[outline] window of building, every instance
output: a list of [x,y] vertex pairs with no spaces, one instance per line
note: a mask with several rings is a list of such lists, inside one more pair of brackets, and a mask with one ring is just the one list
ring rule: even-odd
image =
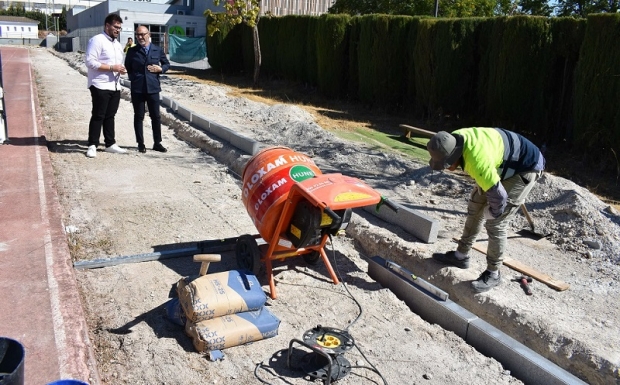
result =
[[17,31],[17,27],[15,25],[14,30],[15,31]]
[[165,41],[164,37],[166,28],[165,25],[138,24],[134,24],[134,31],[141,25],[145,26],[150,31],[151,43],[152,43],[161,47],[164,47]]
[[28,27],[28,32],[31,32],[31,27]]
[[21,27],[21,31],[24,32],[24,27]]
[[195,28],[193,27],[186,27],[186,36],[189,37],[194,37],[195,35]]

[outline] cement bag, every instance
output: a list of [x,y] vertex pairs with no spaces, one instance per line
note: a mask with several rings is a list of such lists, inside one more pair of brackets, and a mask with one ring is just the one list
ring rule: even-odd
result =
[[182,308],[180,302],[178,298],[171,298],[165,305],[166,315],[170,321],[180,326],[185,326],[186,321],[186,317]]
[[192,338],[194,346],[198,352],[207,352],[215,350],[219,350],[252,342],[276,336],[279,328],[280,320],[276,317],[266,308],[264,307],[256,311],[246,312],[228,315],[196,323],[187,322],[185,330],[186,334]]
[[247,311],[257,310],[263,306],[266,300],[266,296],[261,287],[255,275],[234,270],[224,272],[204,275],[192,280],[183,277],[177,284],[178,297],[184,312],[188,320],[195,323],[221,316]]

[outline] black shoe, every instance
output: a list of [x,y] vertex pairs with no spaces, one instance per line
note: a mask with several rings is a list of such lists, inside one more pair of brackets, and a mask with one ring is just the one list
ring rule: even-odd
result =
[[480,276],[477,280],[471,282],[471,286],[476,293],[480,293],[488,291],[492,288],[500,285],[501,281],[501,274],[498,270],[498,275],[496,279],[492,276],[490,271],[485,270]]
[[138,147],[138,151],[141,153],[146,153],[146,148],[144,144],[139,144]]
[[156,151],[164,153],[167,152],[167,149],[160,144],[162,143],[157,143],[153,146],[153,150]]
[[456,258],[455,251],[451,251],[446,253],[434,253],[432,256],[436,261],[463,269],[469,268],[469,262],[470,258],[468,257],[461,259]]

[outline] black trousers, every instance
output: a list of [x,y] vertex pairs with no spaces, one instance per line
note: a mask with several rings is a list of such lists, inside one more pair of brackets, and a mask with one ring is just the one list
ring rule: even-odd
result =
[[115,143],[115,115],[119,107],[121,94],[120,91],[101,90],[92,85],[89,89],[91,94],[92,102],[92,111],[89,126],[88,145],[99,145],[99,141],[102,129],[103,127],[104,143],[107,148]]
[[143,126],[143,122],[145,114],[145,102],[148,109],[152,125],[153,136],[154,144],[161,143],[162,139],[161,132],[160,98],[159,93],[147,94],[149,93],[135,93],[131,92],[131,98],[134,110],[134,129],[137,143],[140,145],[144,145]]

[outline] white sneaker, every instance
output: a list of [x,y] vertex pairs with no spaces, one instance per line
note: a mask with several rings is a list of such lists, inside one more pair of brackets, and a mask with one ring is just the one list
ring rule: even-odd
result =
[[105,151],[111,153],[123,154],[127,152],[127,150],[125,149],[120,148],[117,144],[114,144],[106,148]]
[[86,156],[90,158],[95,158],[96,156],[97,149],[95,145],[91,145],[90,147],[89,145],[87,152],[86,151]]

